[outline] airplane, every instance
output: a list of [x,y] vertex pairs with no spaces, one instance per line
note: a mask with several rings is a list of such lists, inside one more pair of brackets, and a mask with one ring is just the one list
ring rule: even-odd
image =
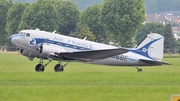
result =
[[[56,72],[60,72],[64,71],[64,67],[69,63],[73,61],[82,62],[92,64],[106,65],[113,66],[135,66],[135,67],[139,73],[143,70],[137,66],[150,66],[167,65],[171,65],[168,63],[162,62],[163,57],[164,43],[164,38],[163,36],[159,34],[153,33],[148,34],[146,38],[135,48],[130,48],[118,47],[100,43],[98,43],[86,40],[86,38],[82,39],[56,34],[56,31],[52,32],[49,32],[41,30],[37,28],[38,29],[33,29],[21,30],[18,34],[14,34],[9,37],[9,39],[13,44],[17,46],[21,54],[25,56],[30,60],[33,61],[34,58],[38,58],[40,59],[39,63],[35,66],[35,71],[38,72],[44,72],[46,66],[53,60],[59,61],[58,62],[58,64],[54,66],[54,71]],[[43,64],[44,60],[48,60],[47,64]],[[66,62],[63,66],[62,62]]]

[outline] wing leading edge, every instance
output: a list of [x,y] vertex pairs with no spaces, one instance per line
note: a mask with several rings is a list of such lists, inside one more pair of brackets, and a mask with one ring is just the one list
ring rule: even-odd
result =
[[108,58],[112,56],[121,54],[125,53],[129,51],[130,50],[122,48],[118,48],[116,49],[111,49],[99,50],[83,51],[72,52],[54,53],[59,57],[70,60],[86,61],[88,62],[92,61],[97,60]]

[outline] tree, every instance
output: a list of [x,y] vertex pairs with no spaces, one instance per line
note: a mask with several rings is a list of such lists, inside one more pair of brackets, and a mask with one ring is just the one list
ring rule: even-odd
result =
[[116,43],[119,43],[121,46],[126,47],[132,47],[133,43],[133,39],[135,35],[138,28],[140,28],[140,27],[142,23],[145,19],[145,13],[144,0],[109,0],[105,0],[103,4],[101,19],[101,21],[103,24],[107,32],[108,33],[112,33],[115,40],[110,40],[113,41]]
[[7,33],[5,30],[6,23],[6,19],[8,10],[12,5],[13,4],[11,0],[0,0],[0,9],[1,7],[0,12],[0,47],[1,45],[4,46],[7,41],[5,40]]
[[29,4],[27,3],[15,3],[9,10],[7,14],[7,18],[5,19],[7,19],[6,30],[8,34],[8,37],[13,34],[16,33],[18,33],[18,28],[20,21],[21,23],[21,18],[24,12],[25,8],[29,6]]
[[32,3],[36,1],[37,0],[12,0],[15,2],[19,2],[20,3],[21,2],[25,2]]
[[84,39],[86,36],[87,38],[87,40],[94,41],[94,37],[93,33],[92,33],[87,25],[83,25],[85,26],[81,29],[79,34],[78,35],[79,38]]
[[176,41],[176,48],[178,51],[176,52],[180,53],[180,39]]
[[167,49],[175,49],[177,45],[173,34],[172,29],[171,23],[170,23],[166,24],[166,26],[164,36],[165,43],[164,44],[164,48]]
[[84,11],[81,15],[80,19],[80,23],[85,24],[87,24],[89,26],[90,30],[91,31],[92,31],[95,37],[95,41],[98,42],[104,42],[105,36],[104,29],[100,21],[101,11],[101,7],[103,6],[99,5],[95,5],[91,7],[86,8],[88,9]]
[[76,3],[82,11],[87,10],[85,9],[91,6],[93,6],[93,5],[98,3],[99,4],[103,2],[103,0],[70,0]]
[[73,31],[76,29],[78,20],[79,20],[80,12],[80,10],[78,8],[73,2],[69,1],[62,1],[60,0],[58,1],[54,0],[56,1],[55,6],[56,4],[56,9],[57,9],[59,13],[59,18],[62,20],[58,21],[59,25],[59,29],[57,30],[62,34],[67,35],[71,34],[69,33]]
[[34,3],[29,7],[26,10],[24,15],[23,13],[23,18],[19,28],[21,29],[25,28],[38,27],[38,28],[43,29],[49,31],[57,30],[58,32],[62,34],[69,35],[72,30],[73,32],[76,27],[77,22],[79,18],[80,12],[76,5],[73,3],[69,1],[55,0],[38,0],[38,1]]
[[25,9],[24,13],[22,17],[22,20],[19,26],[19,30],[32,28],[33,27],[42,29],[48,31],[53,31],[58,29],[59,27],[59,23],[56,21],[61,21],[60,17],[59,19],[59,14],[57,10],[53,4],[52,5],[52,1],[44,0],[38,0],[38,1],[34,3]]
[[144,25],[143,26],[138,32],[138,34],[137,34],[135,39],[136,39],[137,44],[139,44],[146,36],[148,34],[151,32],[156,33],[163,35],[164,35],[165,27],[163,24],[155,22],[150,22],[152,23],[147,23]]

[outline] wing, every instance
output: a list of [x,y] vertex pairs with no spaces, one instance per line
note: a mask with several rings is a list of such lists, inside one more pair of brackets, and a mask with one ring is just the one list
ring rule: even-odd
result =
[[116,49],[110,49],[100,50],[84,51],[71,52],[59,53],[54,53],[60,58],[71,60],[86,61],[92,61],[102,59],[108,58],[112,56],[122,54],[128,52],[128,49],[120,48]]
[[171,65],[171,64],[164,62],[157,61],[153,61],[141,59],[139,60],[145,63],[147,63],[153,65]]

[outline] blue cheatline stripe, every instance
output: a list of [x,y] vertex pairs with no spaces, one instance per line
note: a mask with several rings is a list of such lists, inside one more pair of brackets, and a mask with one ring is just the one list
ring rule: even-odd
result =
[[9,38],[10,42],[12,39],[13,38],[19,36],[25,36],[21,34],[13,34],[15,35],[11,35]]
[[[94,49],[83,47],[82,47],[70,44],[65,43],[52,40],[48,40],[40,38],[35,38],[36,42],[36,46],[38,44],[45,43],[50,44],[54,44],[64,47],[78,50],[92,50]],[[45,40],[45,41],[44,42],[44,40]]]
[[131,58],[128,58],[126,59],[134,62],[138,62],[139,61]]

